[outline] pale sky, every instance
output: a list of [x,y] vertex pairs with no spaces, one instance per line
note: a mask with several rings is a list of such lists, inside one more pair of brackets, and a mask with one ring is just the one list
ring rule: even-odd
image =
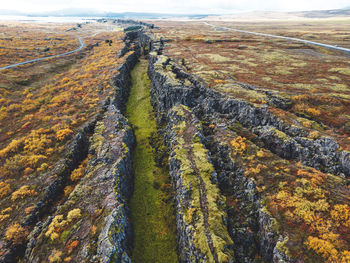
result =
[[69,8],[90,8],[103,11],[120,12],[130,11],[131,12],[149,12],[172,13],[233,13],[239,11],[251,11],[255,10],[276,11],[296,11],[311,10],[336,9],[350,6],[350,0],[0,0],[0,9],[7,9],[28,12],[35,12],[48,11]]

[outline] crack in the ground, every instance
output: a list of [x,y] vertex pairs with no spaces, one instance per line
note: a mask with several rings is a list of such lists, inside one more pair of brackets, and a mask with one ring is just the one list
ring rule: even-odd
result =
[[[199,190],[200,207],[203,214],[203,220],[205,229],[205,233],[209,247],[215,263],[219,263],[218,256],[214,247],[212,237],[209,228],[210,226],[208,221],[209,215],[207,195],[207,190],[204,183],[203,179],[200,174],[200,172],[194,161],[195,156],[193,150],[191,146],[191,140],[192,132],[197,128],[193,124],[193,122],[186,119],[186,128],[184,132],[184,137],[185,143],[184,148],[187,150],[191,168],[199,181],[199,185],[198,192]],[[188,118],[191,118],[190,113],[185,110],[185,112]]]

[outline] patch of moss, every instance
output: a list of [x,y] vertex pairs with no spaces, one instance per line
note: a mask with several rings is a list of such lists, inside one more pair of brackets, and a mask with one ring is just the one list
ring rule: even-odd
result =
[[281,140],[283,141],[287,141],[291,139],[288,135],[281,131],[275,128],[271,127],[271,131]]
[[96,150],[94,151],[99,151],[99,150],[102,146],[105,139],[104,139],[103,135],[102,135],[105,128],[103,122],[101,121],[96,123],[95,130],[94,134],[90,140],[92,149]]
[[350,68],[333,68],[329,69],[329,72],[339,73],[345,75],[349,75],[350,77]]
[[230,58],[222,56],[219,54],[212,54],[208,53],[210,54],[201,54],[196,57],[208,59],[212,62],[216,63],[225,62],[230,62],[231,60]]
[[66,231],[63,231],[60,238],[62,242],[65,242],[71,233],[69,230],[64,230]]
[[[233,257],[233,252],[225,248],[233,244],[223,220],[225,216],[224,204],[226,203],[225,197],[221,195],[219,190],[216,184],[212,183],[211,179],[215,169],[208,159],[208,151],[201,142],[197,133],[193,130],[193,138],[188,146],[182,136],[183,132],[177,133],[181,135],[176,138],[175,158],[180,162],[181,175],[184,187],[189,191],[191,199],[190,207],[184,210],[186,223],[195,225],[193,236],[194,244],[201,252],[207,256],[209,262],[214,262],[213,256],[209,247],[206,232],[209,231],[219,262],[226,262]],[[200,188],[201,183],[200,179],[204,183],[204,187],[206,195],[208,215],[208,221],[209,229],[205,228],[203,211],[201,211]],[[173,108],[179,116],[185,116],[185,112],[190,110],[180,105]],[[183,131],[189,127],[184,119],[177,124],[173,129]],[[192,222],[194,214],[196,217],[196,221]],[[198,171],[192,170],[194,165]],[[198,123],[197,126],[197,130],[201,129]],[[189,154],[191,150],[192,155]]]
[[289,242],[289,237],[287,236],[282,240],[284,241],[278,241],[276,244],[276,249],[283,253],[285,255],[289,257],[291,257],[291,255],[288,247],[287,246],[288,240]]

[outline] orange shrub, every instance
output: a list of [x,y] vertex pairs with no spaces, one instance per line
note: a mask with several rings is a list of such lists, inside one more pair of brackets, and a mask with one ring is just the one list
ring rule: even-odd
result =
[[77,240],[70,242],[66,245],[68,255],[71,254],[72,251],[79,245],[79,241]]

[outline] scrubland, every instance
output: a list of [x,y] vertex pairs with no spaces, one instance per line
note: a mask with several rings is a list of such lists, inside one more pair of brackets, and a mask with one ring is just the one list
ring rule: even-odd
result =
[[[315,20],[300,21],[244,22],[212,21],[210,26],[202,21],[153,21],[156,27],[128,20],[120,23],[106,20],[77,24],[56,24],[4,22],[0,24],[0,67],[36,58],[59,54],[79,48],[78,35],[87,46],[76,53],[0,71],[0,259],[34,262],[108,262],[113,259],[155,262],[271,262],[350,262],[350,212],[349,199],[350,151],[350,54],[302,43],[230,31],[222,27],[300,38],[350,48],[349,21]],[[129,26],[127,34],[120,29]]]

